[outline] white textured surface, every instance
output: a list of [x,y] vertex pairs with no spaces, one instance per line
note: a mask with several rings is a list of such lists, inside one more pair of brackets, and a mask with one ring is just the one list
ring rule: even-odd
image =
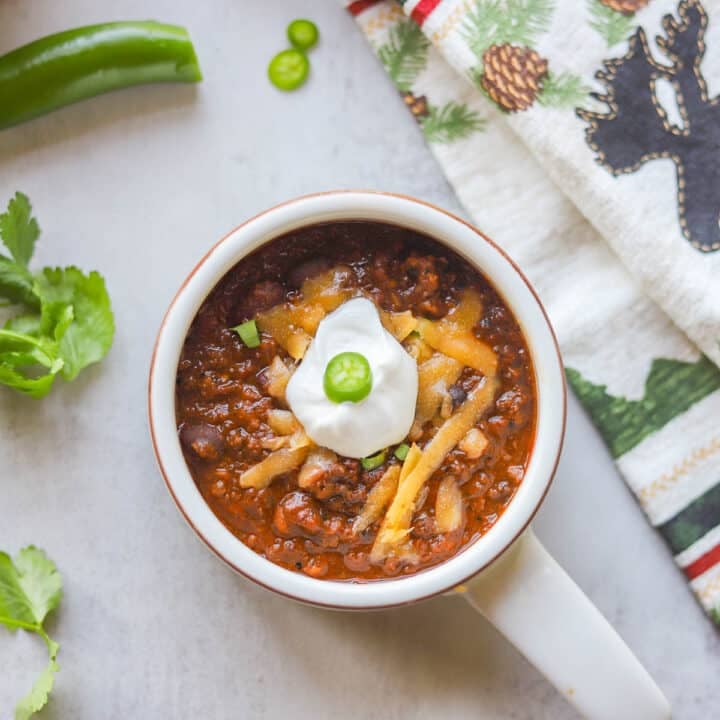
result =
[[[62,645],[57,691],[42,719],[149,718],[455,718],[565,720],[575,715],[553,689],[490,627],[461,600],[442,598],[402,610],[352,615],[309,609],[277,598],[232,575],[199,544],[177,515],[154,467],[145,421],[145,378],[151,343],[162,313],[178,283],[208,245],[249,215],[292,195],[337,187],[367,187],[406,192],[458,211],[456,203],[412,122],[351,21],[333,2],[188,2],[128,0],[4,0],[0,5],[0,53],[45,33],[95,21],[152,17],[189,26],[207,79],[198,87],[137,88],[81,104],[0,135],[0,203],[18,188],[30,194],[45,232],[36,261],[97,268],[107,276],[118,324],[116,344],[106,361],[39,403],[0,392],[0,548],[13,552],[31,541],[47,549],[64,573],[66,595],[52,627]],[[589,424],[572,401],[566,449],[557,480],[535,526],[540,537],[616,627],[666,692],[680,720],[716,718],[720,701],[720,636],[698,608],[659,538],[650,530]],[[275,92],[265,79],[265,62],[284,45],[284,24],[299,13],[312,15],[320,26],[324,41],[312,55],[313,77],[305,89],[291,96]],[[39,646],[22,634],[14,638],[0,629],[0,715],[2,719],[43,662]]]

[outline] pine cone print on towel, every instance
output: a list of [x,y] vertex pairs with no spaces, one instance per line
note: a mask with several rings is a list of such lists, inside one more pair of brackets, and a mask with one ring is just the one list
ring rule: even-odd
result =
[[483,73],[481,79],[481,86],[495,103],[508,112],[522,111],[532,106],[541,90],[542,80],[548,75],[548,62],[535,51],[526,47],[518,47],[507,44],[490,46],[483,55]]
[[573,107],[586,97],[587,91],[579,76],[570,72],[553,73],[548,62],[535,49],[539,36],[550,30],[556,0],[475,0],[474,6],[465,17],[462,28],[462,35],[469,49],[479,60],[473,71],[475,81],[492,101],[503,111],[513,113],[528,110],[537,103],[546,107],[565,108]]
[[602,4],[614,11],[626,15],[631,15],[647,6],[650,0],[599,0]]
[[430,112],[426,96],[424,95],[419,96],[415,95],[411,92],[403,92],[401,95],[406,105],[414,117],[419,120],[428,116]]

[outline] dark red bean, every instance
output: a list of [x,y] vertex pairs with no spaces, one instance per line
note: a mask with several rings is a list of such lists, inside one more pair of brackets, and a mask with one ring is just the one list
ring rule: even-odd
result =
[[283,287],[279,282],[272,280],[264,280],[255,284],[245,296],[243,296],[235,306],[231,315],[230,324],[240,323],[246,320],[254,318],[257,314],[278,304],[284,301],[285,291]]
[[225,443],[223,435],[216,426],[203,423],[198,424],[184,424],[180,429],[179,434],[181,442],[185,448],[193,453],[197,458],[207,461],[216,460],[221,454],[224,448]]
[[332,267],[332,263],[328,258],[320,256],[313,258],[301,263],[288,272],[288,281],[290,285],[295,288],[300,288],[306,280],[327,271]]

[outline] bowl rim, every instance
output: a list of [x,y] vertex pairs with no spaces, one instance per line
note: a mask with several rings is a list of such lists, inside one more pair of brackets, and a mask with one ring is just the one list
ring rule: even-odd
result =
[[[537,293],[521,269],[501,247],[477,228],[460,217],[432,204],[406,195],[372,190],[333,190],[305,195],[285,201],[251,217],[226,234],[203,255],[180,285],[165,313],[155,340],[149,370],[147,408],[151,441],[161,476],[179,512],[209,550],[236,572],[264,588],[294,600],[326,608],[366,610],[401,606],[439,595],[461,585],[493,563],[525,532],[548,493],[559,464],[567,421],[567,385],[558,341],[546,311]],[[535,483],[528,507],[511,525],[503,522],[525,488],[527,477],[504,513],[487,533],[439,564],[406,576],[361,582],[314,579],[281,567],[255,553],[229,531],[214,514],[196,487],[182,456],[175,423],[172,428],[176,451],[170,459],[164,454],[172,451],[170,437],[161,420],[158,400],[161,370],[169,370],[167,363],[158,366],[167,344],[175,348],[172,380],[173,386],[179,356],[188,328],[201,304],[218,281],[233,266],[259,247],[292,230],[323,222],[362,220],[412,227],[412,223],[382,219],[382,204],[388,202],[403,206],[408,215],[413,211],[439,216],[482,240],[480,247],[491,249],[524,285],[551,346],[559,382],[554,392],[554,437],[550,454],[544,457],[544,471]],[[378,204],[375,218],[348,210],[331,220],[318,219],[317,212],[286,230],[270,233],[260,242],[241,242],[229,265],[215,272],[216,279],[204,287],[199,302],[175,319],[188,287],[197,282],[198,275],[212,257],[231,240],[252,229],[254,225],[275,215],[302,205],[326,201],[349,205],[355,200]],[[479,272],[486,276],[511,308],[520,323],[535,365],[538,414],[535,440],[528,468],[529,473],[538,449],[542,403],[552,392],[541,389],[533,343],[537,331],[528,332],[516,304],[510,301],[491,275],[477,260],[468,256],[448,238],[437,237],[432,231],[414,227],[464,257]],[[494,550],[478,561],[465,562],[465,571],[441,572],[451,566],[460,567],[491,534],[495,535]],[[197,498],[182,498],[177,484],[177,474],[190,478]],[[184,331],[174,338],[168,335],[168,328],[184,319]],[[177,452],[182,459],[182,470],[169,470],[170,460],[177,464]],[[196,511],[188,507],[198,499],[207,512]],[[241,563],[229,548],[245,556]],[[442,577],[440,581],[426,581],[429,576]],[[503,529],[504,539],[500,539],[499,527]],[[203,522],[197,518],[198,512],[204,516]],[[172,418],[175,413],[173,393]]]

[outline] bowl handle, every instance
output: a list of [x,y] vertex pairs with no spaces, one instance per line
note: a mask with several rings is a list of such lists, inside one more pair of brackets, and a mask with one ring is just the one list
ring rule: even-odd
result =
[[671,717],[670,706],[656,684],[611,626],[528,529],[499,559],[465,585],[458,588],[470,603],[505,635],[585,717],[591,720],[666,720]]

